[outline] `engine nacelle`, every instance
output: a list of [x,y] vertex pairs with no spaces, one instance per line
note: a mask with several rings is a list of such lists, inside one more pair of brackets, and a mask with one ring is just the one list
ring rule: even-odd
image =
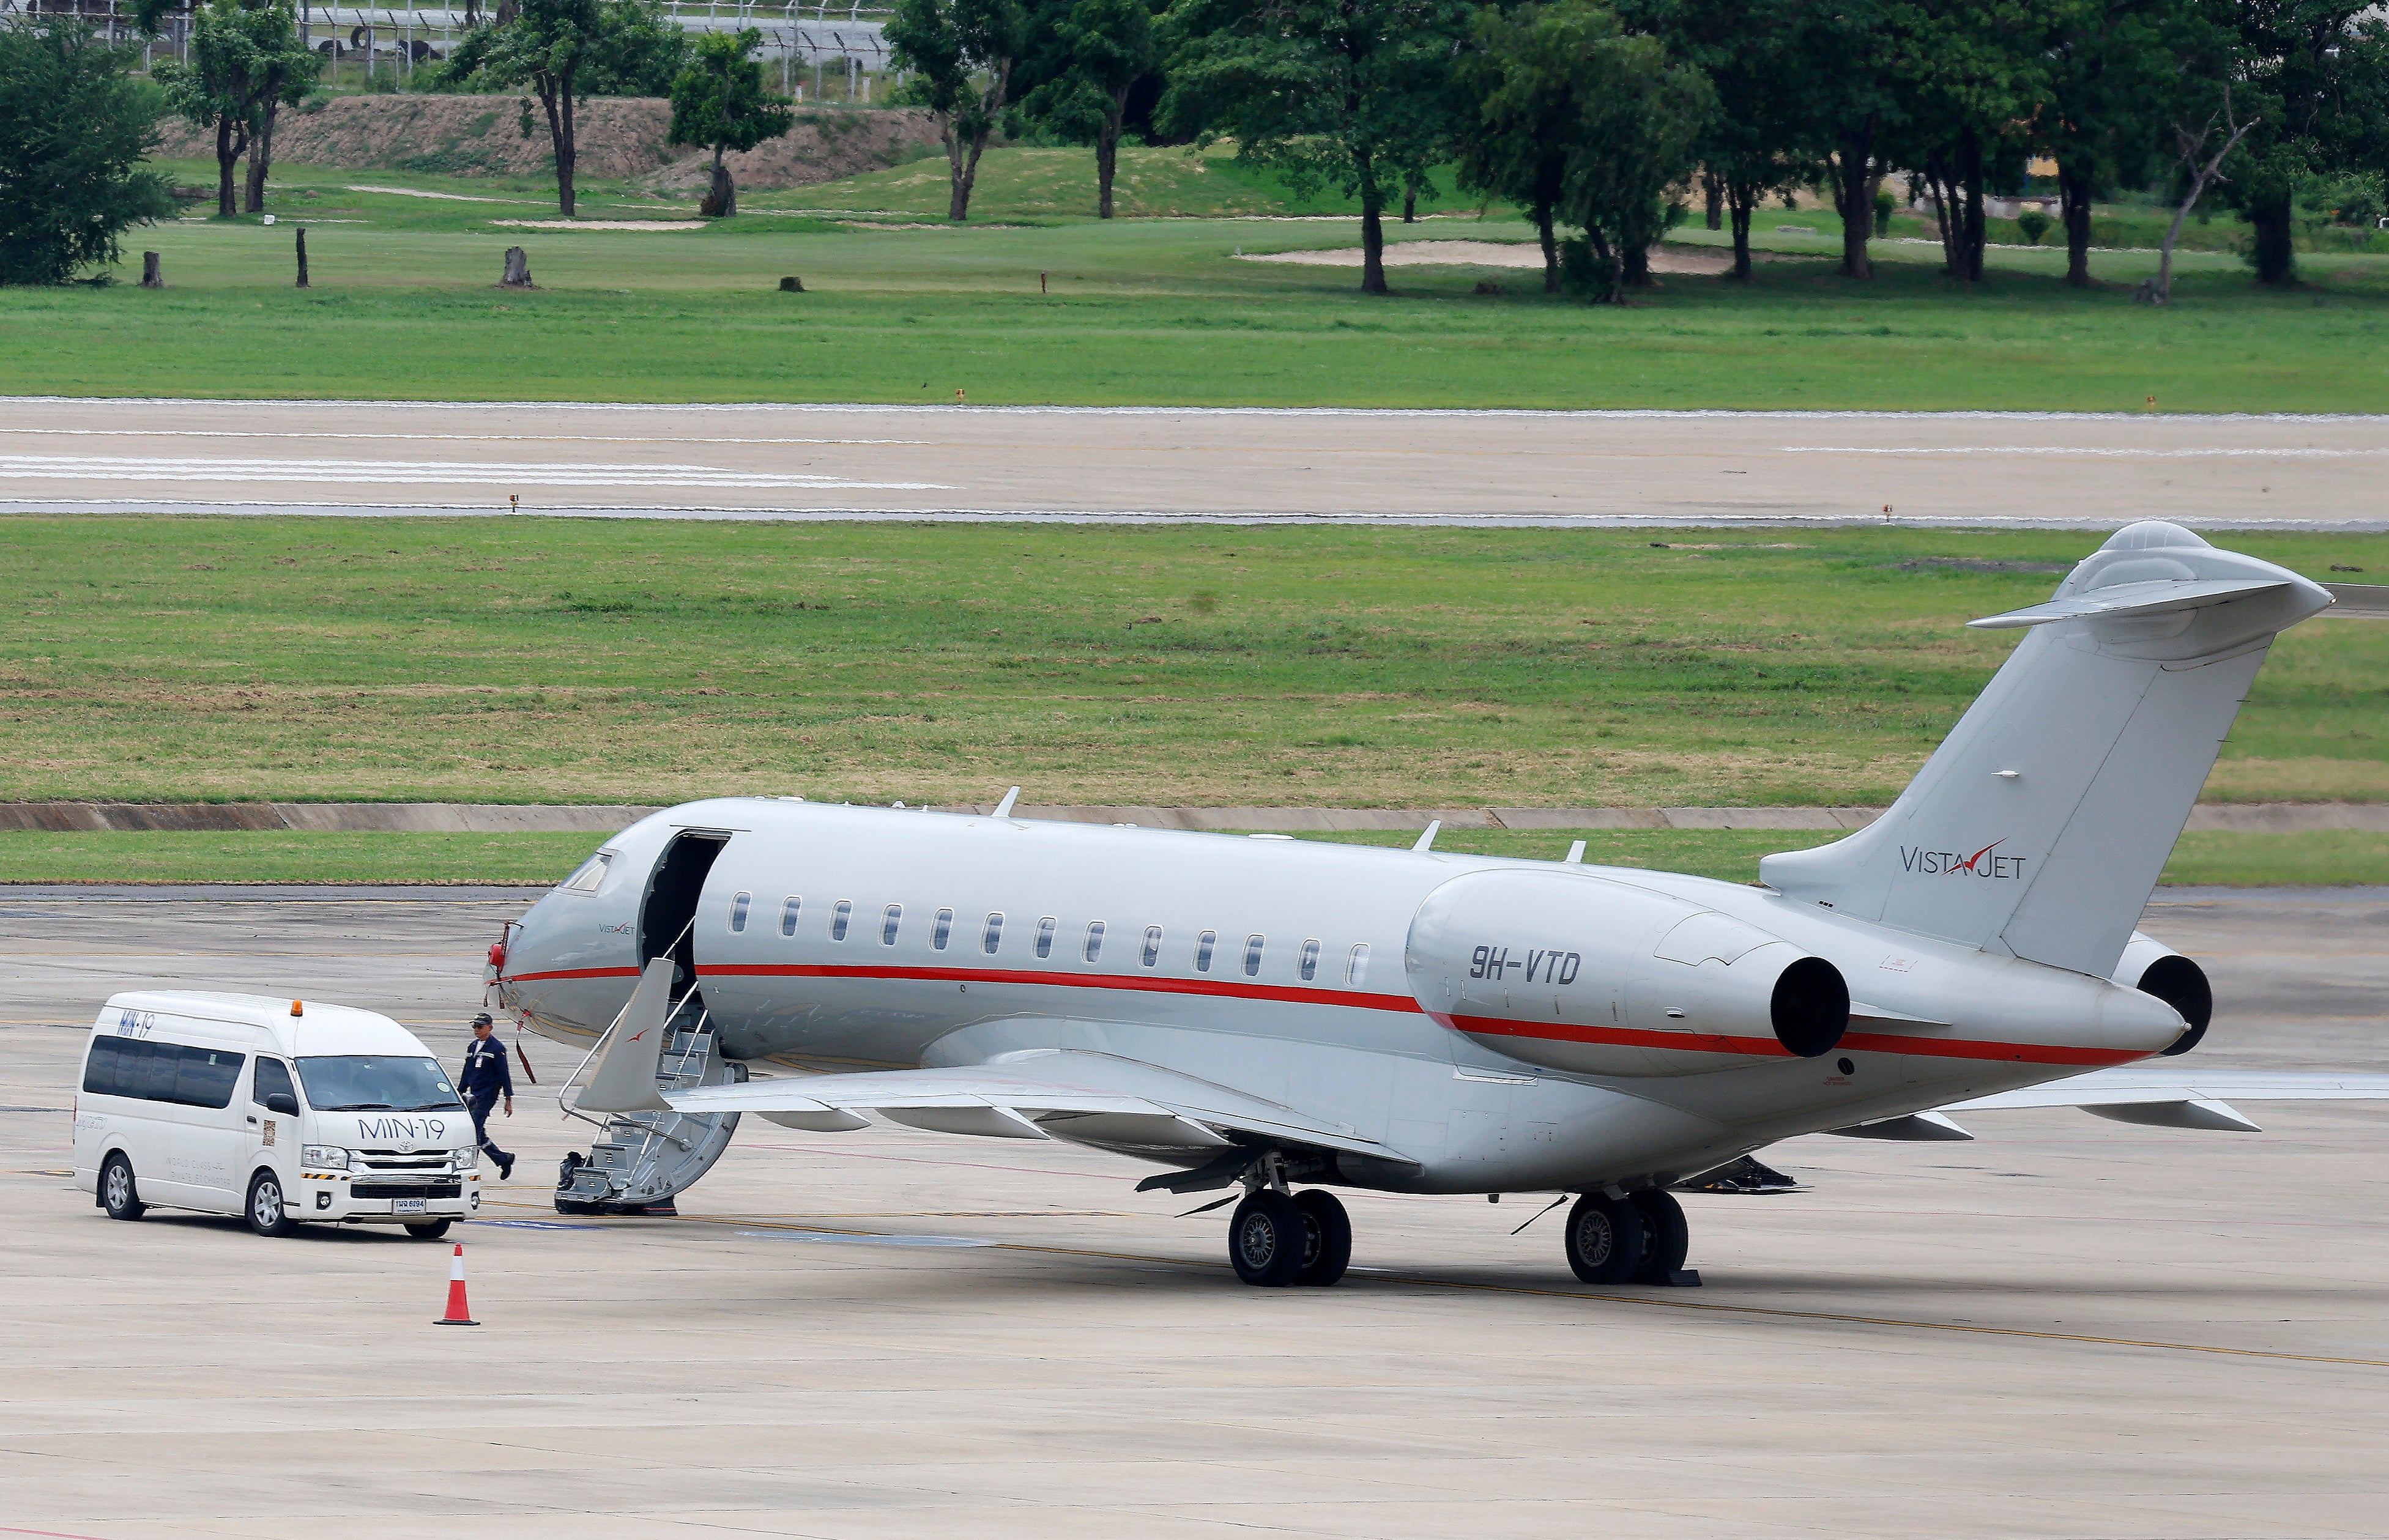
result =
[[2186,1054],[2204,1038],[2213,1016],[2213,997],[2210,983],[2200,965],[2166,946],[2135,931],[2127,944],[2112,976],[2114,982],[2163,1000],[2182,1017],[2188,1027],[2171,1045],[2161,1050],[2161,1057]]
[[1493,870],[1463,875],[1434,891],[1412,920],[1405,963],[1412,993],[1431,1016],[1514,1058],[1568,1071],[1619,1075],[1679,1075],[1738,1067],[1757,1057],[1820,1057],[1837,1046],[1847,1025],[1850,996],[1835,965],[1743,922],[1683,900],[1588,873]]

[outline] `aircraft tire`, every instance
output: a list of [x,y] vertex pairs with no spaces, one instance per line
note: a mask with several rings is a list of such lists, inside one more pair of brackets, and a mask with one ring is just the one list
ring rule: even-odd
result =
[[1645,1249],[1645,1231],[1641,1213],[1633,1203],[1596,1192],[1585,1194],[1569,1211],[1565,1234],[1567,1259],[1578,1279],[1589,1284],[1614,1285],[1630,1281],[1641,1265]]
[[146,1213],[147,1205],[139,1200],[136,1181],[128,1159],[121,1152],[112,1152],[103,1164],[97,1184],[102,1207],[111,1219],[138,1220]]
[[1297,1281],[1307,1254],[1307,1221],[1295,1200],[1271,1188],[1248,1195],[1234,1210],[1229,1232],[1230,1261],[1241,1281],[1257,1287],[1285,1287]]
[[1299,1286],[1329,1287],[1340,1281],[1348,1267],[1351,1241],[1351,1227],[1346,1208],[1333,1193],[1314,1188],[1297,1194],[1294,1201],[1305,1222],[1305,1260],[1294,1281]]
[[1688,1223],[1679,1202],[1665,1189],[1650,1189],[1631,1194],[1631,1202],[1642,1220],[1646,1237],[1642,1260],[1633,1276],[1633,1282],[1665,1285],[1683,1267],[1689,1242]]

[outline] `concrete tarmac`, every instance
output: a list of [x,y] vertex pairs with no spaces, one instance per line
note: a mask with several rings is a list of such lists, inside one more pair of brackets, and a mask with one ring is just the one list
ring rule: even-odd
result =
[[2156,515],[2212,528],[2389,528],[2380,490],[2389,461],[2389,417],[2126,414],[1618,412],[1591,413],[188,401],[0,399],[0,511],[185,511],[350,515],[531,514],[755,519],[1016,518],[1663,526],[1850,522],[2099,528]]
[[[167,1215],[112,1224],[66,1182],[72,1077],[88,1020],[109,991],[159,984],[302,994],[389,1010],[456,1061],[485,944],[525,896],[477,890],[0,890],[1,1142],[0,1534],[587,1540],[594,1535],[1544,1537],[2375,1536],[2388,1509],[2389,1106],[2250,1103],[2258,1136],[2131,1128],[2069,1112],[1972,1114],[1976,1144],[1793,1140],[1769,1154],[1810,1190],[1770,1198],[1689,1198],[1702,1290],[1591,1292],[1572,1280],[1552,1219],[1511,1236],[1532,1204],[1354,1195],[1355,1272],[1335,1291],[1248,1291],[1223,1266],[1221,1212],[1130,1190],[1143,1168],[1089,1152],[886,1128],[833,1138],[752,1125],[671,1219],[558,1219],[545,1198],[552,1163],[579,1141],[551,1094],[576,1055],[530,1038],[542,1077],[500,1135],[525,1161],[485,1220],[463,1226],[478,1330],[438,1330],[449,1248],[357,1230],[259,1241],[231,1220]],[[2389,891],[2167,892],[2146,928],[2199,956],[2217,980],[2220,1019],[2201,1058],[2220,1066],[2381,1069]]]

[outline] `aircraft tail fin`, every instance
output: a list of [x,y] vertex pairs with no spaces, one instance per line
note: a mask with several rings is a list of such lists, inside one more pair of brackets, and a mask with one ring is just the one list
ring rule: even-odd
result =
[[1787,896],[1909,930],[2104,977],[2113,972],[2274,635],[2332,603],[2322,587],[2255,557],[2216,549],[2188,528],[2152,520],[2123,528],[2067,577],[2049,603],[1972,622],[1975,628],[2032,630],[1884,817],[1834,845],[1765,858],[1761,880]]

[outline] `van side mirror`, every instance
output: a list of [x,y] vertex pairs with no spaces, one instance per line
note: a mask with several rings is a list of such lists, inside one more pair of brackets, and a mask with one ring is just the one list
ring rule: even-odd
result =
[[262,1104],[267,1112],[280,1115],[297,1117],[300,1114],[300,1108],[295,1095],[287,1091],[278,1091],[267,1094]]

